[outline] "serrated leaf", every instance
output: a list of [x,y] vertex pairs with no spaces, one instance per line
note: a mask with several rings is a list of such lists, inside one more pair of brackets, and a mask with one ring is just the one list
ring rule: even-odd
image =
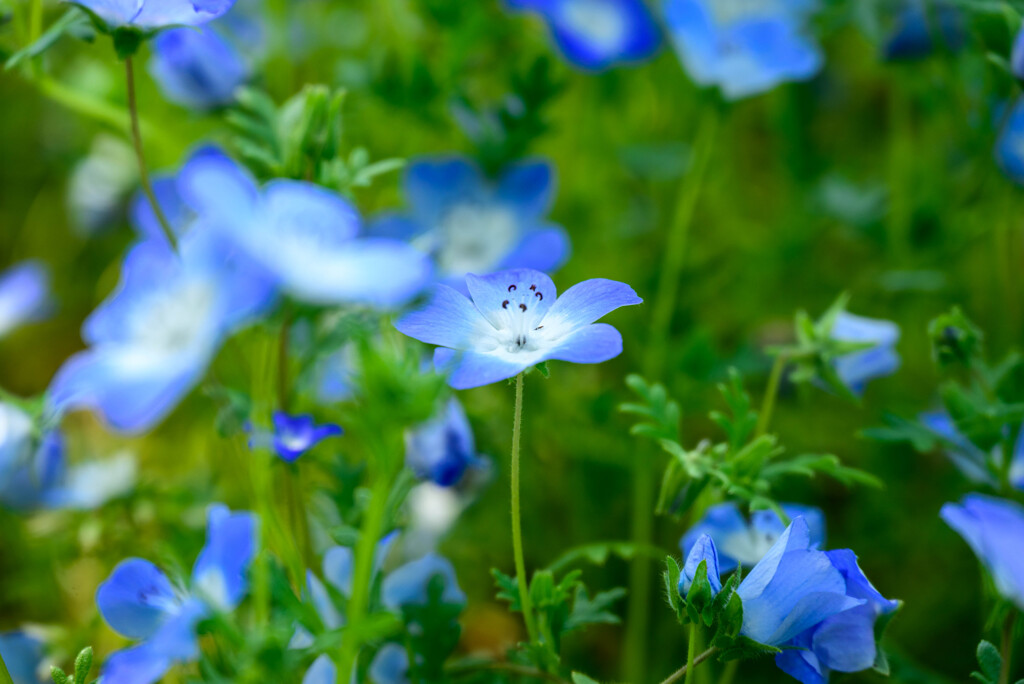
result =
[[639,556],[644,556],[660,560],[663,556],[663,552],[658,548],[652,545],[642,545],[629,542],[599,542],[580,546],[568,550],[547,566],[547,569],[557,574],[573,564],[580,562],[586,562],[594,565],[603,566],[611,556],[616,556],[625,560],[630,560]]

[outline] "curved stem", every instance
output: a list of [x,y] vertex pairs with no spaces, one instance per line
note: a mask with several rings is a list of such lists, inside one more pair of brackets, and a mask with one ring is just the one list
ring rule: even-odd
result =
[[143,147],[136,100],[134,71],[132,57],[125,58],[128,107],[130,118],[132,139],[138,162],[141,183],[143,191],[146,196],[166,238],[173,250],[177,251],[178,247],[174,232],[157,200],[149,178]]
[[769,377],[757,423],[754,438],[764,435],[770,423],[774,408],[782,373],[789,358],[781,354],[775,357]]
[[998,684],[1009,684],[1010,680],[1011,669],[1013,650],[1013,633],[1017,615],[1016,611],[1012,610],[1007,616],[1003,624],[1001,645],[1002,665],[999,677]]
[[536,642],[537,635],[530,597],[524,559],[521,526],[520,493],[520,443],[523,388],[523,373],[516,376],[516,384],[511,463],[511,524],[515,567],[523,615],[530,643]]
[[703,652],[692,659],[692,663],[690,662],[674,672],[662,681],[661,684],[671,684],[684,676],[687,676],[689,672],[697,666],[715,655],[718,651],[718,647],[712,647]]

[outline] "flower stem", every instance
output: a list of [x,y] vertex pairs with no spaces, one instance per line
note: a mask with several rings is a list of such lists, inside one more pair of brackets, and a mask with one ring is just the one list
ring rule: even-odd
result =
[[765,434],[770,423],[774,408],[782,373],[788,360],[785,355],[780,354],[775,357],[770,373],[755,431],[755,438]]
[[2,655],[0,655],[0,684],[13,684],[12,678],[7,669],[3,659]]
[[694,660],[696,655],[697,631],[697,623],[691,623],[688,644],[687,662],[685,668],[685,684],[691,684],[693,676],[694,664]]
[[1001,646],[1002,664],[998,684],[1009,684],[1010,680],[1011,669],[1013,650],[1013,634],[1017,616],[1017,612],[1012,610],[1007,616],[1003,624]]
[[688,653],[688,663],[674,672],[662,681],[661,684],[671,684],[684,676],[688,676],[691,671],[697,666],[715,655],[720,650],[716,647],[712,647],[692,658],[692,663]]
[[523,395],[523,373],[516,376],[516,386],[511,459],[511,524],[515,567],[523,616],[530,642],[536,642],[537,634],[530,597],[524,559],[521,526],[520,493],[520,451],[521,419]]
[[[649,379],[657,381],[663,375],[669,341],[671,321],[676,308],[679,280],[684,266],[690,230],[703,183],[718,133],[719,119],[717,103],[707,104],[698,124],[691,165],[680,190],[675,216],[667,238],[651,326],[651,341],[645,372]],[[626,680],[636,682],[646,679],[646,652],[651,596],[651,561],[646,555],[638,554],[633,560],[630,568],[629,601],[626,640]],[[631,538],[635,544],[650,545],[653,537],[654,460],[648,455],[633,460],[633,478]]]
[[125,58],[128,107],[130,118],[132,139],[137,157],[142,188],[169,244],[173,250],[178,251],[178,245],[174,232],[157,200],[151,184],[146,164],[139,121],[135,85],[134,71],[132,57]]

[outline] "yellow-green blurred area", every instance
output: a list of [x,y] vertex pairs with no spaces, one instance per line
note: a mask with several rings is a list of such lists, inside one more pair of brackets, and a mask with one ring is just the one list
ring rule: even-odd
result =
[[[598,276],[630,283],[646,303],[608,317],[624,336],[624,354],[603,365],[550,364],[551,377],[527,376],[523,414],[523,522],[527,567],[544,567],[572,546],[630,537],[633,463],[648,458],[658,474],[669,456],[628,433],[632,421],[615,407],[632,398],[623,379],[645,368],[666,236],[678,219],[699,120],[711,108],[721,117],[687,243],[663,377],[658,377],[682,406],[686,446],[722,436],[707,414],[724,408],[716,387],[735,366],[759,403],[771,363],[766,348],[793,341],[793,313],[802,308],[817,317],[845,290],[851,312],[899,323],[902,366],[898,374],[871,382],[859,406],[815,387],[783,384],[771,429],[792,453],[831,453],[883,480],[885,488],[845,487],[824,478],[789,480],[777,498],[824,508],[828,548],[852,548],[876,588],[906,603],[886,636],[898,682],[963,681],[974,666],[974,648],[988,618],[981,573],[968,546],[937,518],[940,507],[971,488],[941,452],[922,456],[906,445],[885,445],[858,436],[888,412],[910,418],[937,405],[937,377],[926,335],[927,322],[956,303],[985,331],[989,358],[998,359],[1019,345],[1022,329],[1021,257],[1024,197],[992,159],[998,104],[1016,93],[986,56],[993,46],[972,39],[962,51],[896,63],[881,60],[879,47],[836,5],[822,31],[827,63],[819,77],[725,106],[692,83],[669,46],[648,63],[591,74],[575,71],[555,56],[540,22],[504,11],[497,1],[393,0],[267,0],[266,55],[251,82],[281,103],[308,83],[346,89],[343,147],[365,147],[372,159],[473,152],[453,113],[458,101],[482,108],[498,103],[540,55],[550,54],[562,91],[544,112],[549,128],[528,150],[554,163],[559,182],[551,218],[570,233],[572,257],[553,277],[559,289]],[[133,174],[123,68],[104,36],[90,45],[67,35],[37,59],[0,74],[0,269],[36,257],[52,269],[55,314],[0,341],[0,388],[24,398],[41,394],[67,356],[83,347],[79,326],[117,283],[121,258],[137,237],[128,222],[126,192],[103,227],[85,232],[71,210],[72,180],[98,148],[117,149]],[[93,593],[118,560],[135,555],[187,570],[203,542],[203,508],[212,500],[249,508],[247,453],[216,435],[216,405],[199,387],[151,435],[118,437],[87,413],[64,419],[72,460],[134,452],[140,463],[138,492],[92,513],[0,514],[0,631],[28,623],[49,628],[59,654],[91,644],[104,654],[124,643],[101,621]],[[494,478],[462,515],[442,545],[469,597],[460,650],[498,654],[523,636],[520,619],[495,600],[490,567],[512,573],[507,470],[514,388],[501,383],[459,393],[474,427],[478,450],[492,457]],[[231,142],[222,111],[199,113],[168,103],[146,72],[147,46],[138,56],[139,108],[150,169],[171,172],[202,142]],[[652,563],[648,677],[655,682],[685,662],[685,634],[663,602],[659,564]],[[595,628],[566,639],[566,662],[608,682],[622,676],[624,625]],[[323,444],[304,461],[311,488],[327,485],[332,464],[356,461],[362,452],[345,438]],[[355,190],[354,200],[365,217],[404,206],[398,172]],[[26,44],[33,9],[25,0],[8,1],[0,48],[7,56]],[[628,584],[628,564],[614,557],[605,566],[585,568],[587,585],[599,590]],[[239,380],[258,360],[228,344],[213,367]],[[688,521],[657,519],[655,544],[674,555]],[[736,681],[784,681],[767,660],[741,664]],[[58,19],[66,5],[43,2],[43,27]],[[696,682],[717,682],[721,664],[698,670]],[[845,676],[843,681],[878,681],[871,672]]]

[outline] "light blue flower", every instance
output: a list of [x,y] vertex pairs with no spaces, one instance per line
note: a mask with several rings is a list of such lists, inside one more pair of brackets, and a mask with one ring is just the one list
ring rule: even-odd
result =
[[1024,100],[1019,100],[1011,105],[1012,108],[1004,123],[996,143],[994,154],[998,163],[1004,172],[1011,180],[1019,185],[1024,185]]
[[440,576],[443,582],[442,599],[445,603],[462,604],[466,601],[465,595],[458,585],[453,565],[447,559],[435,553],[429,553],[424,556],[399,567],[387,575],[382,582],[381,595],[384,606],[392,610],[399,611],[403,606],[415,604],[425,604],[428,600],[428,586],[433,577]]
[[862,394],[868,381],[874,378],[887,376],[896,372],[900,366],[900,358],[894,347],[900,338],[900,329],[896,324],[889,321],[867,318],[851,314],[844,311],[839,313],[830,332],[832,339],[843,342],[871,343],[875,346],[841,356],[834,361],[836,373],[846,386],[856,394]]
[[[680,547],[684,556],[688,556],[699,538],[708,534],[714,543],[722,572],[729,572],[741,564],[748,569],[760,561],[779,539],[787,527],[774,510],[759,510],[751,513],[749,520],[744,516],[736,502],[725,502],[709,508],[702,519],[687,531],[680,541]],[[819,508],[794,504],[782,504],[783,511],[790,520],[801,516],[808,527],[812,547],[817,548],[825,542],[825,516]]]
[[96,601],[101,614],[110,627],[127,638],[139,640],[139,644],[111,655],[103,667],[104,681],[114,684],[149,684],[160,680],[173,664],[195,661],[200,656],[195,626],[212,613],[232,611],[244,597],[248,587],[246,574],[257,549],[257,517],[249,512],[230,512],[224,505],[213,505],[208,514],[207,541],[193,568],[191,584],[188,588],[176,587],[161,570],[148,561],[137,558],[128,559],[119,564],[97,591]]
[[957,8],[947,3],[941,2],[930,3],[927,7],[922,0],[908,0],[899,11],[892,30],[886,40],[883,51],[886,60],[912,60],[926,57],[934,52],[939,47],[954,52],[962,48],[966,37],[963,16]]
[[90,12],[101,20],[111,29],[122,27],[132,27],[144,30],[150,30],[179,25],[198,26],[222,16],[233,6],[235,0],[76,0],[76,4]]
[[183,106],[205,111],[233,103],[235,90],[246,82],[250,74],[249,66],[240,51],[212,26],[195,28],[178,28],[162,32],[153,39],[153,55],[149,64],[151,74],[167,99]]
[[1012,74],[1019,80],[1024,80],[1024,28],[1021,28],[1015,37],[1011,52],[1010,61],[1010,66]]
[[219,233],[266,270],[280,287],[299,300],[319,305],[352,304],[393,307],[406,303],[423,289],[432,275],[429,260],[421,251],[404,242],[391,239],[359,237],[361,220],[355,208],[338,194],[308,182],[276,179],[261,189],[247,172],[221,152],[208,147],[190,158],[178,177],[178,189],[186,204],[197,214],[202,225]]
[[559,51],[568,62],[585,71],[600,71],[621,63],[636,63],[652,57],[660,47],[661,37],[657,23],[643,0],[504,0],[509,9],[536,13],[544,20]]
[[[944,452],[953,463],[967,478],[973,482],[995,487],[999,485],[998,477],[991,470],[991,465],[1001,469],[1004,463],[1002,446],[995,446],[990,456],[972,443],[958,428],[948,413],[944,411],[934,411],[920,414],[919,419],[924,426],[944,439],[946,443]],[[1009,479],[1011,486],[1024,490],[1024,430],[1020,430],[1013,451],[1009,468]]]
[[302,684],[336,684],[336,667],[328,655],[324,654],[317,657],[311,665],[303,677]]
[[593,279],[577,284],[558,297],[554,284],[546,274],[530,269],[518,269],[485,276],[467,275],[466,282],[471,299],[445,285],[439,285],[427,307],[398,319],[396,326],[404,334],[429,344],[439,345],[434,357],[437,369],[451,372],[449,383],[457,389],[473,388],[509,378],[543,361],[552,359],[580,363],[599,363],[618,356],[622,350],[621,334],[610,325],[593,322],[620,307],[643,302],[627,284],[603,279]]
[[458,156],[416,160],[408,168],[404,177],[404,192],[409,205],[408,214],[387,214],[375,220],[372,229],[375,234],[408,240],[430,254],[436,264],[438,278],[461,290],[467,273],[487,273],[510,268],[529,268],[550,273],[567,259],[570,245],[566,231],[545,219],[553,200],[555,184],[553,167],[547,161],[528,161],[509,166],[496,181],[491,181],[469,160]]
[[22,325],[45,317],[51,309],[49,290],[49,271],[41,262],[32,260],[19,263],[0,274],[0,340]]
[[43,643],[34,637],[22,631],[0,633],[0,653],[14,684],[40,684],[44,681],[39,675],[39,669],[43,656]]
[[999,593],[1012,602],[1020,609],[1024,611],[1024,508],[1015,502],[978,494],[969,494],[963,498],[959,504],[947,503],[941,509],[940,517],[966,541],[989,572]]
[[685,597],[689,591],[692,585],[701,562],[706,562],[707,577],[712,591],[712,596],[716,595],[722,590],[721,573],[719,562],[719,558],[713,538],[707,534],[701,534],[694,542],[687,556],[679,578],[678,589],[681,596]]
[[374,684],[409,684],[409,661],[407,649],[395,643],[388,643],[379,649],[371,662],[368,673],[370,680]]
[[71,357],[58,372],[48,391],[47,404],[53,414],[82,407],[99,412],[114,429],[134,434],[149,429],[163,419],[203,376],[226,336],[268,308],[273,298],[273,289],[262,273],[232,256],[229,247],[202,230],[192,230],[181,239],[179,255],[171,251],[163,240],[148,240],[134,247],[124,261],[119,287],[85,320],[82,335],[90,348]]
[[343,434],[342,428],[335,424],[316,425],[312,415],[299,415],[293,416],[281,411],[275,411],[273,415],[274,430],[270,431],[254,430],[249,442],[250,448],[264,448],[271,449],[283,460],[290,463],[294,462],[305,453],[326,438]]
[[458,483],[467,469],[479,463],[473,433],[466,414],[458,400],[453,397],[449,400],[441,413],[427,422],[415,428],[406,435],[406,464],[419,478],[429,480],[442,487],[449,487]]
[[822,68],[823,58],[820,48],[805,32],[806,19],[818,4],[813,0],[664,0],[665,19],[675,48],[692,79],[701,86],[718,86],[726,98],[733,100],[765,92],[784,82],[810,79]]

